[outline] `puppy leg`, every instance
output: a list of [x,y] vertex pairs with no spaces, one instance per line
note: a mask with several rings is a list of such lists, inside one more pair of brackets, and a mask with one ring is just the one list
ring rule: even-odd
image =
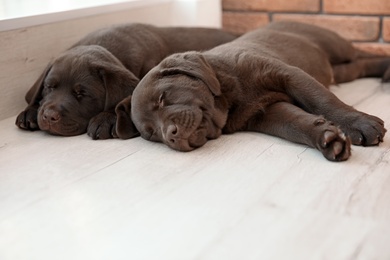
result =
[[298,68],[290,67],[288,74],[288,83],[284,87],[284,91],[302,108],[310,113],[318,115],[323,115],[326,119],[330,120],[340,126],[343,131],[351,138],[352,144],[365,146],[376,145],[383,141],[383,138],[386,132],[383,121],[377,117],[366,114],[357,110],[352,107],[347,105],[340,100],[332,93],[313,78]]
[[312,115],[297,107],[292,104],[284,102],[280,102],[272,105],[267,108],[264,114],[249,121],[247,130],[260,132],[280,137],[293,142],[305,144],[317,149],[322,152],[325,158],[331,161],[343,161],[348,159],[350,155],[350,150],[351,142],[340,129],[332,123],[328,121],[321,116]]
[[335,83],[340,83],[349,82],[359,78],[368,77],[381,77],[384,82],[390,81],[390,57],[376,57],[374,58],[359,58],[349,63],[345,63],[332,66],[334,75]]

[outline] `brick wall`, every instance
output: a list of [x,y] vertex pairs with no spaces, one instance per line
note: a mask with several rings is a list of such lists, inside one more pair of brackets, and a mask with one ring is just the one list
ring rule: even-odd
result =
[[290,20],[313,24],[319,26],[335,31],[347,39],[353,41],[356,47],[378,53],[390,55],[390,0],[222,0],[223,10],[223,27],[229,31],[236,33],[242,33],[265,25],[271,21]]

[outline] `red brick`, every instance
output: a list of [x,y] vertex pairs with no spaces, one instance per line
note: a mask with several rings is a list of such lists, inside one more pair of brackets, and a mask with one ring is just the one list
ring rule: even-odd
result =
[[383,28],[382,26],[383,32],[383,37],[384,41],[389,42],[390,42],[390,18],[384,18],[383,21]]
[[347,14],[390,14],[390,0],[323,0],[323,6],[324,12],[328,13]]
[[289,12],[293,11],[294,12],[320,12],[320,0],[223,0],[222,5],[224,10],[228,10],[255,11],[268,11]]
[[390,56],[390,44],[376,43],[354,43],[354,46],[359,49],[373,53],[377,54],[382,55]]
[[349,40],[354,41],[374,41],[378,40],[379,36],[380,26],[380,22],[379,17],[344,16],[320,15],[283,14],[275,14],[271,17],[273,21],[286,20],[296,21],[315,25],[332,30],[336,32],[343,37]]
[[222,20],[223,28],[228,31],[237,34],[242,34],[249,31],[263,26],[269,23],[269,18],[268,14],[264,13],[239,12],[235,12],[225,11],[223,14]]

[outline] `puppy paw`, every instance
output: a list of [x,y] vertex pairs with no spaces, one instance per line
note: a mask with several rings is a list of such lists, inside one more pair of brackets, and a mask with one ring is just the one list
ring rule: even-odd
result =
[[33,107],[27,107],[25,110],[18,115],[15,122],[16,126],[17,126],[21,129],[33,131],[35,130],[39,130],[39,127],[37,121],[37,108]]
[[102,112],[90,120],[89,123],[87,130],[87,134],[94,140],[115,138],[116,136],[115,129],[116,121],[116,117],[115,113],[109,112]]
[[339,128],[335,126],[331,123],[327,121],[321,121],[321,128],[323,128],[322,132],[317,140],[317,148],[321,151],[325,158],[331,161],[345,161],[350,157],[351,153],[351,141]]
[[373,116],[361,112],[357,112],[360,114],[346,118],[345,122],[341,124],[342,130],[351,138],[352,144],[356,145],[369,146],[377,145],[381,142],[383,142],[383,139],[387,130],[384,127],[384,122],[380,118]]

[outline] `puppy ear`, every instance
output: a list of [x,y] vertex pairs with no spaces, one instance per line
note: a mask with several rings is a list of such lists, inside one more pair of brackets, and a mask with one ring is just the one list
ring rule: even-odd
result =
[[108,62],[104,61],[102,62],[96,62],[94,65],[98,72],[99,76],[103,82],[106,91],[105,110],[110,110],[114,109],[117,104],[125,97],[131,95],[133,91],[139,82],[139,80],[133,73],[128,70],[121,64],[113,62]]
[[52,66],[52,65],[51,61],[46,67],[39,77],[33,85],[28,91],[25,96],[25,98],[26,102],[30,105],[34,105],[39,103],[39,102],[42,98],[43,83]]
[[185,53],[172,55],[165,59],[160,66],[164,68],[160,72],[162,76],[166,76],[178,74],[182,74],[191,77],[199,79],[205,83],[213,94],[213,95],[217,96],[221,96],[221,87],[214,70],[206,60],[202,54],[198,52],[187,52]]
[[133,138],[140,135],[133,122],[131,118],[131,100],[132,96],[130,95],[124,99],[116,106],[115,111],[117,118],[115,129],[115,136],[121,139],[128,139]]

